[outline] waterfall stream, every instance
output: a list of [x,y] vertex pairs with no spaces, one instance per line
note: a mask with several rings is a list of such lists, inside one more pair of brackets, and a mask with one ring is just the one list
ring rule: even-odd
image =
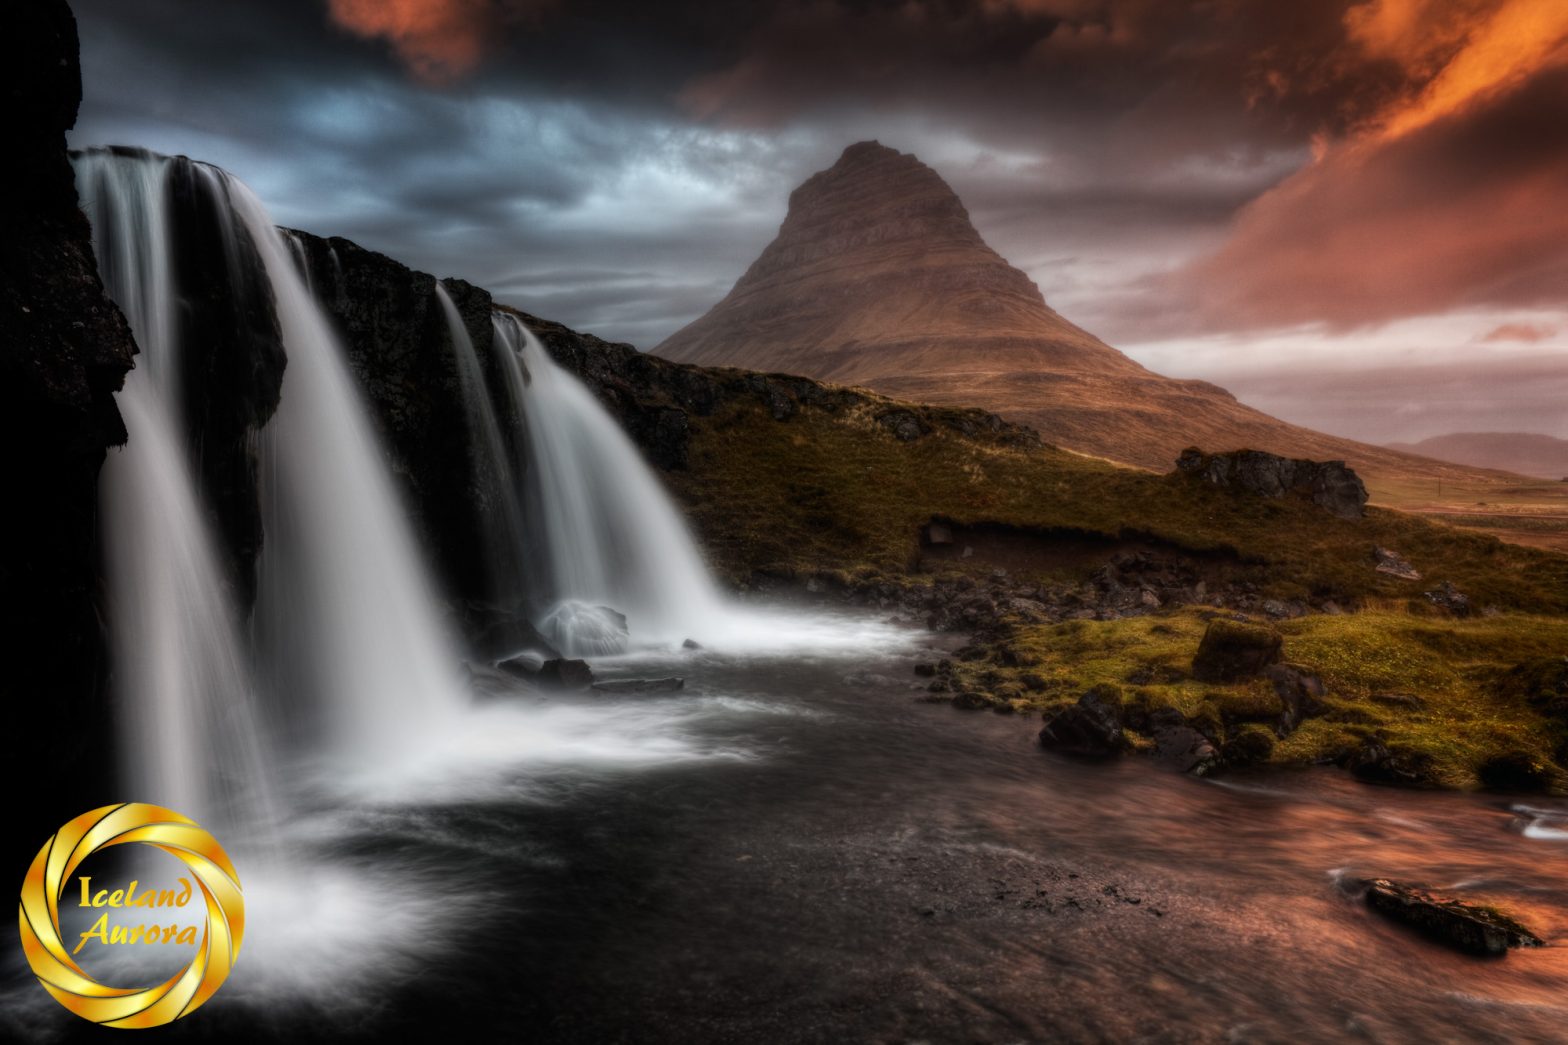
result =
[[[174,292],[168,158],[94,151],[75,158],[82,206],[94,230],[94,248],[108,294],[121,306],[141,350],[118,398],[129,439],[105,461],[100,481],[115,691],[123,712],[118,718],[127,796],[180,810],[209,823],[252,822],[269,817],[270,789],[254,706],[254,682],[240,633],[241,615],[220,565],[213,528],[195,481],[181,407],[179,302]],[[216,196],[227,187],[216,170],[198,168]]]
[[[639,644],[679,643],[689,638],[705,641],[721,623],[726,611],[683,519],[631,440],[581,381],[555,363],[531,331],[511,312],[494,312],[495,344],[516,410],[524,419],[527,469],[521,495],[528,531],[544,549],[541,584],[544,595],[540,630],[566,654],[603,655],[624,652],[628,637]],[[619,616],[625,615],[625,635],[621,632]]]
[[[425,729],[458,710],[465,698],[457,673],[460,659],[436,614],[438,603],[370,423],[328,321],[296,270],[284,238],[250,189],[218,169],[143,153],[97,150],[76,157],[79,186],[109,295],[124,309],[143,352],[119,397],[129,440],[105,465],[103,517],[112,615],[114,689],[123,724],[122,758],[131,795],[208,819],[268,793],[264,736],[255,708],[259,678],[276,720],[284,708],[327,726],[327,742],[338,754],[378,761],[417,744]],[[247,237],[255,253],[248,260],[229,250],[230,286],[261,278],[270,291],[287,360],[280,403],[258,439],[261,507],[265,530],[250,643],[192,460],[200,442],[182,414],[180,318],[187,305],[175,278],[178,246],[169,215],[176,169],[203,181],[228,245]],[[246,260],[260,272],[236,270]]]

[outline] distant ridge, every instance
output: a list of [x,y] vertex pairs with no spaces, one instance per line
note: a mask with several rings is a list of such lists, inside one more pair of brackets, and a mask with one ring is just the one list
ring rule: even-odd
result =
[[1510,471],[1523,475],[1549,479],[1568,478],[1568,440],[1537,433],[1484,433],[1453,433],[1433,437],[1414,443],[1389,443],[1388,448],[1467,466]]
[[1467,469],[1296,427],[1244,405],[1223,389],[1208,382],[1167,378],[1148,370],[1049,308],[1036,284],[985,244],[959,198],[939,175],[915,157],[871,141],[850,145],[833,166],[812,176],[793,192],[781,230],[719,304],[652,350],[675,361],[797,373],[931,403],[980,406],[1033,426],[1060,447],[1167,472],[1182,448],[1195,444],[1211,452],[1249,447],[1294,456],[1347,460],[1371,479],[1463,475]]

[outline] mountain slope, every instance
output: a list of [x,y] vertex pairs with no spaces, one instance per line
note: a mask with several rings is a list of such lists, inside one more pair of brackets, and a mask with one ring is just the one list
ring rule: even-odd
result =
[[1523,475],[1551,479],[1568,478],[1568,440],[1537,433],[1453,433],[1429,438],[1416,443],[1390,443],[1387,448],[1474,467],[1507,470]]
[[788,372],[867,387],[904,398],[941,404],[978,405],[1037,428],[1047,440],[1067,448],[1165,472],[1183,447],[1196,444],[1210,451],[1251,447],[1296,456],[1348,460],[1372,480],[1375,495],[1380,477],[1477,477],[1471,470],[1298,428],[1246,406],[1215,384],[1158,376],[1053,311],[1032,281],[985,244],[956,194],[937,173],[914,157],[869,141],[850,146],[832,168],[814,175],[794,191],[779,234],[715,308],[656,347],[654,353],[676,361]]

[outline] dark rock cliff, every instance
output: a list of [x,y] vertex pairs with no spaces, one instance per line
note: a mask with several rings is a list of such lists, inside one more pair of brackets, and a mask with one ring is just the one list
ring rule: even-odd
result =
[[[78,209],[73,173],[65,151],[65,132],[74,124],[81,91],[76,25],[64,0],[6,5],[0,16],[0,68],[9,120],[0,259],[0,438],[7,450],[6,509],[0,513],[0,588],[6,608],[0,696],[9,744],[4,763],[5,793],[22,820],[8,834],[7,855],[26,860],[63,821],[97,804],[124,798],[110,792],[110,770],[103,760],[109,728],[104,697],[105,649],[98,612],[97,478],[107,449],[124,441],[125,429],[112,397],[132,364],[136,345],[119,310],[105,297],[92,256],[89,227]],[[19,873],[25,863],[6,862]]]

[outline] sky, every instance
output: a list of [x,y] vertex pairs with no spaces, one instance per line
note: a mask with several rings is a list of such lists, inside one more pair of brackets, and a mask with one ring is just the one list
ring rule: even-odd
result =
[[281,224],[348,238],[441,276],[460,276],[531,312],[647,349],[718,301],[778,229],[791,189],[854,142],[870,138],[921,157],[956,188],[986,241],[1035,280],[1056,310],[1160,373],[1217,381],[1249,403],[1289,420],[1368,441],[1412,440],[1453,431],[1537,431],[1568,438],[1568,2],[1544,0],[793,0],[783,2],[559,0],[74,0],[83,42],[84,101],[72,145],[133,144],[220,164],[253,186]]

